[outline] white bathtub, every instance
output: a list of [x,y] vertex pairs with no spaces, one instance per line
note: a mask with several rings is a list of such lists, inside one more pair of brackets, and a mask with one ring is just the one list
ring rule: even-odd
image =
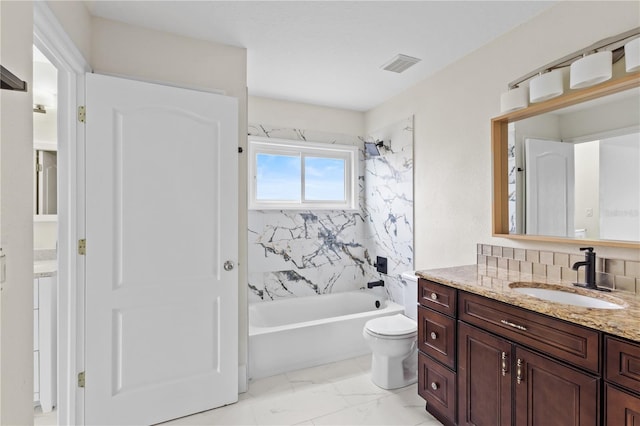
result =
[[[365,323],[375,317],[392,315],[403,312],[403,306],[381,298],[371,291],[355,291],[314,296],[290,298],[268,302],[250,303],[249,308],[249,376],[254,379],[367,354],[370,350],[361,334]],[[376,301],[380,306],[376,308]]]

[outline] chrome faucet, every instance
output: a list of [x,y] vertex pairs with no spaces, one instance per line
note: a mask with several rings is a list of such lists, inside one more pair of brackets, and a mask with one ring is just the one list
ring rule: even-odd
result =
[[579,249],[581,251],[585,251],[585,261],[577,262],[573,264],[572,269],[577,272],[579,268],[583,266],[585,267],[585,283],[574,283],[575,286],[602,291],[610,291],[609,289],[603,288],[599,288],[596,284],[596,254],[593,250],[593,247],[584,247]]

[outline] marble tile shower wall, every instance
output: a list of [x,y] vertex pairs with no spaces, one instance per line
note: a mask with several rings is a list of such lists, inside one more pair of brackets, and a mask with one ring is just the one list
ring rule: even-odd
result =
[[[477,244],[477,263],[481,265],[547,277],[555,280],[559,279],[584,282],[584,267],[577,272],[572,269],[572,265],[576,262],[584,260],[584,255],[573,253],[568,253],[523,249],[482,244]],[[640,262],[625,260],[597,257],[596,270],[596,281],[598,285],[618,290],[640,294]]]
[[386,290],[390,298],[398,303],[402,303],[402,272],[414,269],[413,237],[414,233],[413,200],[413,116],[374,132],[370,135],[369,140],[383,140],[385,147],[380,149],[382,155],[375,157],[369,157],[365,160],[364,197],[363,213],[366,222],[365,235],[365,244],[368,251],[373,256],[384,256],[388,258],[388,272],[384,278]]
[[[294,140],[351,145],[360,147],[359,166],[359,211],[322,211],[250,210],[248,216],[249,238],[249,261],[248,268],[249,302],[265,301],[283,298],[363,289],[367,282],[380,279],[373,265],[376,255],[387,256],[389,260],[389,272],[410,269],[413,262],[413,246],[412,189],[406,193],[407,172],[412,185],[412,151],[399,139],[390,152],[382,154],[386,160],[373,161],[364,157],[362,137],[297,129],[280,128],[261,124],[249,125],[249,135]],[[366,179],[387,179],[377,190],[366,185]],[[402,301],[395,298],[396,282],[387,289],[394,300]],[[375,243],[373,235],[384,239],[383,243]],[[402,192],[394,191],[396,181]],[[382,133],[394,134],[393,129]],[[398,203],[405,197],[409,202]],[[372,226],[373,221],[383,227]],[[403,211],[389,210],[402,207]],[[409,230],[411,237],[405,236]],[[399,255],[403,259],[395,261]]]

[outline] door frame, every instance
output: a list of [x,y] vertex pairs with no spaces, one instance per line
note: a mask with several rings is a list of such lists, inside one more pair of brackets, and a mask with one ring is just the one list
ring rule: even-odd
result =
[[34,12],[34,44],[51,61],[58,71],[58,160],[59,164],[58,181],[58,244],[57,251],[58,261],[57,324],[57,345],[58,349],[57,366],[58,375],[57,394],[58,425],[84,424],[84,392],[77,386],[76,377],[78,372],[82,371],[84,364],[84,261],[76,253],[77,240],[84,237],[84,125],[76,119],[77,107],[84,104],[84,75],[91,70],[89,65],[45,2],[33,2]]

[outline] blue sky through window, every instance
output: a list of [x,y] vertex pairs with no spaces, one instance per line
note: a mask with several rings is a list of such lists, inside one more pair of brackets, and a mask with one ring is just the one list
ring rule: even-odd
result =
[[[258,153],[256,157],[257,176],[256,181],[256,199],[267,201],[300,201],[302,180],[301,175],[301,156]],[[304,160],[305,168],[305,199],[311,201],[345,201],[345,159],[306,156]]]
[[299,201],[301,193],[301,162],[299,156],[292,156],[265,154],[259,153],[256,157],[257,178],[256,181],[256,198],[259,200],[268,200]]
[[345,198],[345,160],[333,158],[305,157],[305,197],[307,200],[320,201],[343,201]]

